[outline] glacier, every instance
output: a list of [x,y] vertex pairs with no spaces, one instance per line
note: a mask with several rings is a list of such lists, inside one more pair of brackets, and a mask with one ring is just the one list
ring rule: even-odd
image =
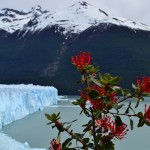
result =
[[[2,126],[6,125],[14,121],[22,118],[39,110],[42,110],[44,107],[57,104],[58,96],[58,90],[55,88],[51,86],[47,86],[31,85],[33,84],[26,85],[23,84],[19,85],[0,85],[0,129],[2,129]],[[7,150],[46,150],[44,149],[34,148],[30,148],[28,144],[26,143],[21,143],[4,134],[5,133],[0,133],[0,149]]]
[[26,85],[23,84],[19,85],[0,85],[0,129],[5,125],[10,123],[14,121],[22,118],[38,110],[42,110],[45,107],[50,105],[57,104],[57,102],[58,92],[56,88],[50,86],[46,86],[32,85],[33,84]]

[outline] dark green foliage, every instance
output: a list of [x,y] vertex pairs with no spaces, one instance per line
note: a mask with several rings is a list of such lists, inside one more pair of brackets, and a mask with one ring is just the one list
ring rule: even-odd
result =
[[[71,61],[71,57],[76,54],[80,51],[90,51],[94,59],[94,63],[97,65],[103,66],[101,69],[103,74],[104,73],[108,72],[114,76],[118,75],[127,80],[121,81],[121,85],[127,88],[131,87],[131,83],[134,81],[136,76],[146,76],[150,74],[150,58],[149,60],[150,52],[150,32],[142,31],[136,31],[136,33],[132,30],[125,27],[120,27],[111,25],[105,30],[103,30],[102,26],[92,27],[83,32],[79,36],[74,35],[73,38],[69,38],[65,41],[65,37],[59,34],[54,32],[55,31],[54,27],[47,29],[38,33],[31,34],[27,34],[24,38],[20,38],[22,33],[21,32],[19,37],[17,32],[7,37],[8,38],[0,37],[0,82],[8,84],[13,83],[30,83],[44,85],[53,85],[59,90],[59,94],[77,94],[78,92],[79,86],[76,85],[76,81],[80,80],[80,76],[75,73],[75,68],[72,67]],[[113,81],[115,85],[120,81],[114,79]],[[63,41],[65,44],[63,45]]]

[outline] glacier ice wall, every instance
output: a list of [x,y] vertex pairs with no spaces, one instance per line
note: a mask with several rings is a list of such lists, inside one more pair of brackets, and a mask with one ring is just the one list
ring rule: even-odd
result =
[[20,85],[0,85],[0,129],[5,125],[10,123],[14,121],[22,118],[38,110],[42,110],[45,107],[50,105],[57,104],[57,100],[58,92],[56,88],[49,86],[41,86],[37,85],[37,86],[31,84],[27,85],[22,84]]

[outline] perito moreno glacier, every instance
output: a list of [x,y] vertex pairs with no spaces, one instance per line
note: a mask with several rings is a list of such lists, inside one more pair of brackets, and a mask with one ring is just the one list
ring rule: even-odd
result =
[[[3,126],[10,123],[14,121],[22,118],[38,110],[42,110],[44,107],[49,106],[55,104],[57,104],[58,94],[58,93],[57,89],[51,86],[45,86],[47,87],[37,85],[37,86],[31,84],[27,85],[22,84],[20,85],[0,85],[0,129],[2,129],[2,125]],[[0,149],[7,150],[33,150],[44,150],[46,149],[30,148],[28,144],[29,143],[24,143],[24,144],[17,141],[8,136],[3,133],[0,132]]]

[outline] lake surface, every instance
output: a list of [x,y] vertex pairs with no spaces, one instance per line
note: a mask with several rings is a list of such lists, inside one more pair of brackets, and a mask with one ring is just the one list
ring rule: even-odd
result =
[[[14,122],[4,127],[3,126],[2,132],[3,132],[9,135],[13,138],[21,142],[28,142],[30,146],[30,147],[39,148],[47,148],[48,150],[50,140],[54,137],[56,138],[57,134],[57,130],[56,129],[52,129],[51,126],[45,124],[49,122],[48,121],[45,117],[44,113],[48,113],[48,114],[61,112],[62,119],[61,117],[62,122],[69,121],[71,121],[75,119],[78,119],[78,121],[74,123],[72,127],[74,130],[74,132],[79,132],[83,129],[79,126],[87,122],[89,120],[83,115],[79,116],[81,109],[71,104],[72,103],[67,101],[65,102],[59,102],[59,104],[55,106],[51,106],[46,108],[42,111],[39,111],[29,116],[25,117],[25,118]],[[124,138],[121,142],[116,141],[116,150],[150,150],[150,127],[145,126],[142,128],[136,128],[136,124],[133,126],[135,127],[133,131],[129,131],[125,139]],[[145,98],[146,101],[141,103],[143,104],[138,108],[138,112],[144,110],[144,104],[150,105],[150,98]],[[63,141],[67,136],[67,134],[62,134],[61,138],[62,138]],[[124,121],[127,123],[129,119],[124,117]],[[69,100],[73,100],[76,98],[74,97],[69,97]]]

